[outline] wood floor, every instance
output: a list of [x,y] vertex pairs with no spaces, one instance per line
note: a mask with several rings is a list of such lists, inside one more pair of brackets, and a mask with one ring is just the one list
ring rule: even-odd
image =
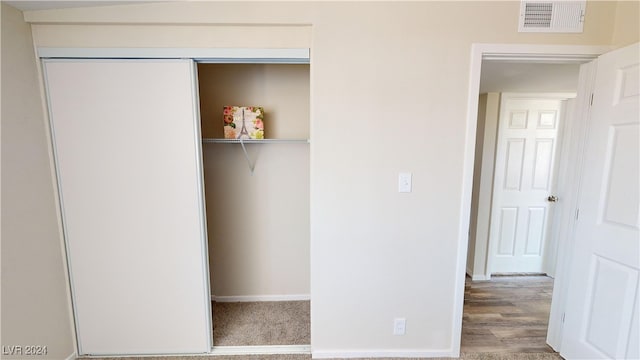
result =
[[546,345],[546,339],[553,284],[553,279],[545,276],[495,276],[489,281],[480,281],[472,282],[468,277],[466,282],[462,334],[461,353],[478,353],[482,352],[501,353],[553,353],[553,349]]

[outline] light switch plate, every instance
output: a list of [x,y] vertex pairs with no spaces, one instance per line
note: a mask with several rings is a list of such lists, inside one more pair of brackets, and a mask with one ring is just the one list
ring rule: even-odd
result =
[[406,331],[406,319],[404,318],[395,318],[394,321],[394,327],[393,331],[394,335],[405,335]]
[[412,174],[410,173],[399,173],[398,182],[398,192],[403,193],[407,193],[411,192],[412,188]]

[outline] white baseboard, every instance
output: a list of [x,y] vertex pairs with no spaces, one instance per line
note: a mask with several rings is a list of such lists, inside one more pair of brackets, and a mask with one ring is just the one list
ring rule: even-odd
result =
[[77,354],[78,353],[74,352],[72,354],[68,356],[65,360],[73,360],[77,359]]
[[260,302],[283,301],[310,301],[310,294],[294,294],[292,295],[259,295],[237,296],[220,296],[212,295],[211,297],[212,301],[221,302]]
[[225,356],[234,355],[261,355],[284,354],[311,354],[311,345],[271,345],[269,346],[213,346],[212,351],[208,354],[213,355],[227,355]]
[[468,268],[466,268],[466,275],[470,277],[472,280],[473,281],[485,281],[490,280],[490,275],[487,276],[487,274],[473,274],[473,272]]
[[321,351],[312,351],[312,359],[319,359],[352,358],[430,358],[453,357],[454,353],[448,350],[436,351],[412,350],[331,350],[327,351],[323,350]]
[[490,276],[488,276],[484,274],[474,274],[476,275],[472,275],[472,281],[486,281],[491,279]]

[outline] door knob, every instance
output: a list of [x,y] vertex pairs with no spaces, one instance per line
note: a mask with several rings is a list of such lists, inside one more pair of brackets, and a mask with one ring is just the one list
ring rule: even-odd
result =
[[559,200],[557,196],[553,195],[552,195],[547,198],[548,203],[549,202],[557,202]]

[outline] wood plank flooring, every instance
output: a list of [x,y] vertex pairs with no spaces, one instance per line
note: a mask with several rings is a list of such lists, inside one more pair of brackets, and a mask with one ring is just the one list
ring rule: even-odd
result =
[[546,337],[553,285],[553,279],[546,276],[495,276],[489,281],[480,281],[472,282],[468,277],[465,286],[465,294],[461,349],[461,353],[480,353],[484,352],[499,353],[553,353],[553,349],[546,344]]

